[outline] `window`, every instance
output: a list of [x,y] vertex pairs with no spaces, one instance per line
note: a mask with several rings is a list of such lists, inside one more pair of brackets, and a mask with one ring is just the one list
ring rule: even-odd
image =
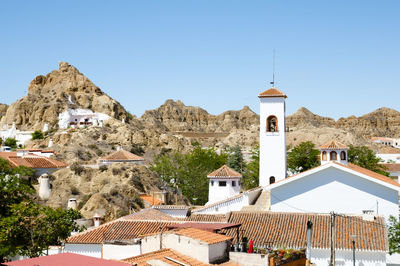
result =
[[226,181],[219,181],[219,186],[226,186]]
[[333,160],[337,160],[337,153],[335,151],[331,151],[330,154],[330,160],[332,161]]
[[325,161],[327,160],[327,153],[328,152],[324,151],[322,153],[322,160]]
[[269,184],[271,184],[275,183],[275,177],[273,176],[272,175],[269,179]]
[[215,185],[214,184],[214,181],[211,181],[211,186]]
[[236,181],[232,181],[232,187],[235,187],[236,185]]
[[266,131],[269,132],[278,132],[278,122],[276,117],[274,116],[269,116],[267,119],[267,127]]
[[341,160],[346,160],[346,154],[343,150],[340,154]]

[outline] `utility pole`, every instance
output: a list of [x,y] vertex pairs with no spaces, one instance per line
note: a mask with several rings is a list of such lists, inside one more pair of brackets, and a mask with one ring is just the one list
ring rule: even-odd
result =
[[159,248],[161,251],[162,247],[162,230],[161,217],[160,218],[160,222],[159,226],[160,230],[160,248]]
[[331,245],[331,251],[330,266],[335,266],[335,213],[332,211],[330,214],[330,223],[331,231],[330,229]]

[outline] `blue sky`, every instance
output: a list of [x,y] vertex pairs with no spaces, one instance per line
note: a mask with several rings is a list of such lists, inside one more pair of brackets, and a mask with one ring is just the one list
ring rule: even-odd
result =
[[269,88],[272,72],[272,50],[276,49],[276,86],[288,95],[287,113],[291,114],[303,106],[320,115],[336,118],[354,115],[359,116],[383,106],[400,110],[400,15],[400,1],[261,1],[253,0],[243,1],[225,0],[94,1],[1,1],[0,10],[0,102],[10,104],[26,94],[28,84],[36,76],[58,68],[58,61],[66,61],[75,66],[105,92],[125,106],[127,110],[140,117],[146,109],[155,109],[167,99],[179,99],[187,105],[199,106],[214,114],[248,105],[255,113],[259,111],[257,94]]

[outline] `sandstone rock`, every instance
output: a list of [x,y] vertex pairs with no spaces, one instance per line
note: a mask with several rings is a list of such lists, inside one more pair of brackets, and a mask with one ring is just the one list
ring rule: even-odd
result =
[[0,117],[4,116],[5,115],[8,108],[8,105],[6,104],[1,104],[0,102]]

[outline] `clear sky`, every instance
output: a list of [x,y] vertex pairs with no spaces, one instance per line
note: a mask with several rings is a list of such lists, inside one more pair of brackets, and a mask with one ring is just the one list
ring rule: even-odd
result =
[[187,105],[200,106],[214,115],[232,109],[241,109],[245,104],[258,113],[259,109],[257,94],[269,88],[272,72],[272,50],[276,50],[276,86],[288,95],[287,113],[291,114],[303,106],[320,115],[336,118],[364,114],[383,106],[400,110],[400,1],[347,1],[317,1],[197,0],[88,1],[2,1],[0,7],[0,102],[10,104],[26,94],[29,82],[36,76],[58,68],[58,61],[66,61],[75,66],[105,92],[125,106],[127,110],[138,116],[142,115],[145,110],[156,108],[168,99],[179,99]]

